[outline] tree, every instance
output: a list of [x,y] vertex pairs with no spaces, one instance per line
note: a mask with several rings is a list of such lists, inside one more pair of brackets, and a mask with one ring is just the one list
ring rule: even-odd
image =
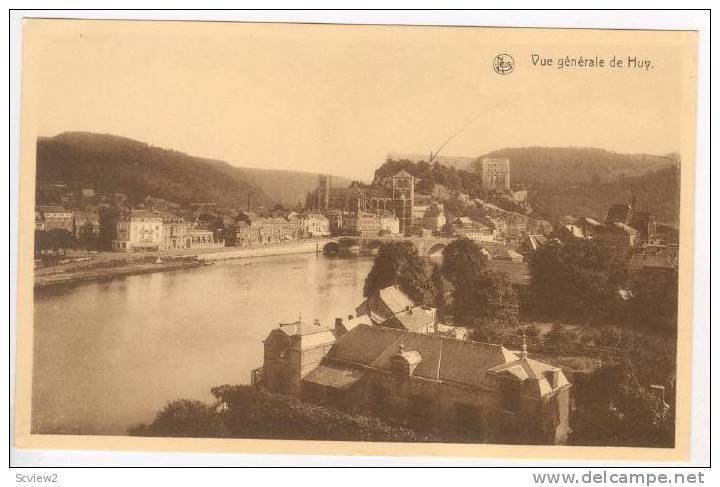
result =
[[67,230],[59,228],[54,228],[56,229],[49,230],[46,237],[45,244],[49,246],[49,249],[56,251],[62,250],[64,251],[68,249],[76,247],[76,240],[73,234]]
[[401,290],[417,303],[428,305],[434,304],[434,298],[436,291],[430,276],[431,270],[428,263],[421,257],[417,248],[412,242],[405,241],[383,243],[380,247],[372,268],[366,279],[364,287],[364,296],[368,297],[380,289],[397,284]]
[[513,290],[511,279],[508,273],[499,271],[485,271],[461,285],[455,287],[454,296],[454,302],[455,314],[459,319],[468,323],[474,327],[479,327],[483,323],[496,323],[504,327],[516,325],[519,308],[517,293]]
[[200,401],[184,399],[180,399],[169,403],[157,413],[153,422],[149,425],[141,425],[130,429],[129,434],[136,436],[177,437],[220,437],[225,436],[223,427],[213,408]]
[[574,381],[574,394],[576,409],[573,431],[570,442],[577,445],[629,446],[643,447],[674,447],[674,408],[672,404],[666,405],[662,399],[651,393],[649,389],[640,383],[636,375],[639,370],[629,360],[616,364],[606,365],[588,375],[578,374]]
[[51,244],[48,232],[43,230],[35,230],[34,235],[34,242],[35,252],[38,256],[43,251],[51,250]]
[[663,268],[653,269],[643,269],[632,278],[631,287],[634,297],[629,307],[630,311],[629,318],[636,324],[655,331],[674,335],[677,331],[678,293],[678,270],[674,268]]
[[617,316],[617,290],[628,287],[628,278],[625,264],[606,248],[592,241],[582,241],[577,243],[566,245],[556,241],[552,241],[536,250],[530,259],[529,266],[531,278],[530,287],[536,310],[549,317],[567,320],[585,321],[606,320]]
[[79,242],[84,249],[93,249],[97,248],[98,244],[98,238],[94,231],[93,226],[90,222],[86,222],[81,228],[79,234]]
[[170,403],[158,413],[151,424],[138,426],[128,429],[132,436],[262,438],[310,440],[381,441],[425,441],[425,437],[406,427],[385,423],[381,419],[349,414],[333,408],[302,402],[292,397],[267,392],[257,387],[244,385],[235,386],[225,385],[210,389],[218,403],[212,406],[196,400],[181,399]]
[[487,258],[482,252],[482,248],[475,242],[464,238],[453,241],[443,249],[443,259],[441,269],[442,273],[455,288],[465,286],[482,273],[487,264]]

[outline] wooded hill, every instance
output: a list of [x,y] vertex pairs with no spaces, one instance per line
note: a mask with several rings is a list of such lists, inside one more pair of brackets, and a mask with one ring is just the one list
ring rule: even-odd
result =
[[[125,193],[131,202],[141,202],[147,195],[183,204],[212,202],[224,206],[244,206],[250,194],[253,206],[271,206],[277,202],[291,208],[305,199],[305,194],[316,187],[318,173],[238,167],[223,161],[192,156],[178,151],[156,147],[131,139],[112,135],[83,132],[66,132],[53,137],[39,137],[37,141],[37,203],[58,202],[59,191],[54,183],[64,183],[68,189],[92,188],[99,193]],[[347,186],[350,182],[347,178],[332,177],[333,186]]]

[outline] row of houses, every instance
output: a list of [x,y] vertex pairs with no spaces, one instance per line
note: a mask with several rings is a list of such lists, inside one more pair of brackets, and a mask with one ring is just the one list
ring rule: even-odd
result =
[[605,222],[600,222],[594,218],[586,217],[579,218],[572,223],[561,225],[557,228],[556,237],[565,243],[572,243],[581,239],[595,240],[605,246],[614,248],[620,253],[631,256],[632,250],[642,245],[653,244],[656,237],[656,224],[655,219],[651,212],[644,212],[638,211],[634,208],[635,200],[630,204],[612,204],[608,210]]
[[76,238],[80,238],[86,235],[99,235],[100,231],[100,219],[97,211],[69,209],[62,206],[52,205],[40,205],[35,208],[35,225],[34,227],[36,231],[48,231],[58,229],[65,230],[73,234]]
[[[664,267],[677,268],[677,245],[666,245],[658,235],[656,222],[652,212],[636,211],[634,201],[630,204],[614,204],[609,207],[604,223],[589,217],[569,219],[570,223],[562,223],[556,227],[553,237],[565,244],[570,245],[585,241],[594,241],[603,246],[614,250],[616,254],[628,257],[630,268]],[[525,253],[532,253],[547,242],[548,238],[543,235],[528,235],[522,243],[521,248]]]
[[197,227],[174,214],[156,212],[148,210],[133,210],[119,216],[115,225],[115,234],[111,244],[113,251],[142,251],[182,249],[217,248],[224,246],[224,241],[217,239],[212,230]]
[[327,217],[319,213],[301,213],[291,212],[284,216],[277,216],[259,217],[254,214],[243,213],[233,225],[228,226],[225,233],[227,246],[248,247],[272,245],[299,239],[320,238],[330,235],[330,223]]

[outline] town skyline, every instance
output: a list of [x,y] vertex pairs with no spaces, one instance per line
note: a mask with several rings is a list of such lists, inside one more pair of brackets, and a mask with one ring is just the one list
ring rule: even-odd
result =
[[[72,129],[114,134],[204,157],[223,160],[234,166],[319,172],[366,180],[388,152],[416,152],[428,154],[464,126],[468,127],[444,148],[442,154],[475,157],[503,147],[600,147],[620,153],[667,154],[682,148],[679,104],[666,102],[680,75],[668,65],[656,66],[650,91],[645,73],[598,73],[599,82],[589,85],[574,73],[551,73],[540,80],[521,64],[510,76],[499,76],[486,66],[499,47],[488,40],[505,34],[498,32],[473,34],[462,30],[421,28],[424,51],[390,34],[391,29],[354,26],[349,38],[343,26],[280,26],[214,25],[212,36],[204,24],[155,23],[152,28],[115,21],[110,28],[90,21],[57,22],[57,28],[37,46],[44,54],[37,82],[45,115],[38,121],[37,134],[48,136]],[[514,51],[517,60],[530,59],[528,47]],[[389,49],[377,49],[378,42],[388,43]],[[593,126],[593,131],[579,131],[580,126]],[[451,40],[453,47],[451,54],[445,47]]]

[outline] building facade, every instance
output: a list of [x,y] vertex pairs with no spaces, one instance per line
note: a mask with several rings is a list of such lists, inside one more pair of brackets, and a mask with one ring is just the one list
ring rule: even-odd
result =
[[483,189],[486,193],[506,193],[510,191],[510,163],[509,159],[493,158],[483,158],[481,161],[481,169]]
[[73,211],[61,206],[47,206],[41,205],[38,208],[44,222],[44,230],[62,229],[74,234]]
[[116,237],[112,242],[112,246],[113,250],[124,251],[149,250],[158,250],[162,246],[163,240],[162,218],[159,214],[145,210],[136,210],[120,217],[117,223],[116,233]]
[[529,358],[526,348],[517,354],[497,345],[411,332],[400,329],[360,324],[343,333],[300,322],[282,326],[272,331],[266,340],[263,367],[253,373],[255,383],[273,392],[291,394],[304,400],[370,416],[399,416],[421,427],[431,424],[483,442],[531,444],[564,444],[569,432],[569,383],[561,369]]
[[299,237],[304,238],[311,238],[329,236],[330,234],[330,224],[327,217],[319,213],[309,213],[298,216],[298,226]]
[[100,233],[100,219],[97,211],[91,211],[76,210],[72,211],[73,217],[74,236],[79,239],[86,237],[97,237]]
[[189,248],[186,241],[187,233],[190,226],[182,217],[165,213],[162,217],[162,229],[163,241],[160,248],[166,250]]
[[399,228],[401,234],[406,235],[412,231],[413,227],[413,209],[415,197],[415,178],[406,171],[402,170],[391,177],[392,199],[394,204],[396,216],[399,218]]
[[466,238],[474,241],[483,242],[494,242],[496,239],[496,234],[495,229],[481,223],[473,220],[468,217],[456,217],[452,222],[452,236],[458,238]]

